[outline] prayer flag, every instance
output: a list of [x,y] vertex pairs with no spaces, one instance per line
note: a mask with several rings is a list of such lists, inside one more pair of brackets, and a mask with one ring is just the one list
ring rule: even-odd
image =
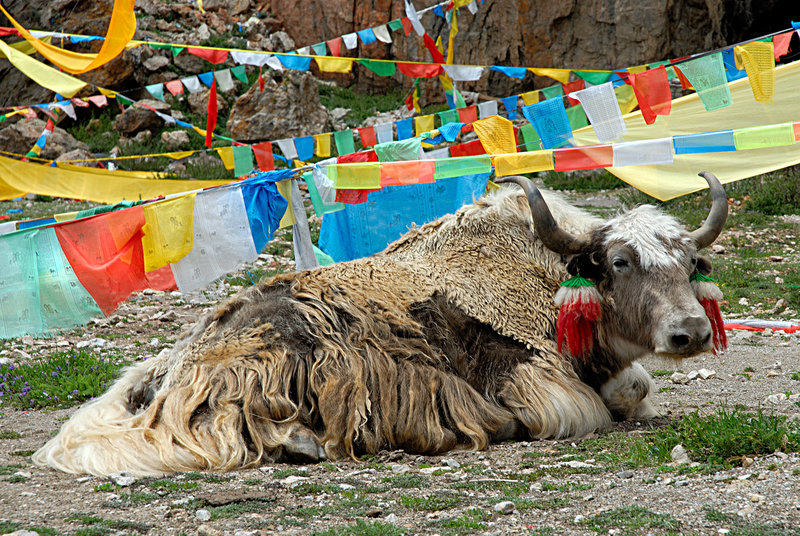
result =
[[227,92],[233,90],[235,86],[231,76],[231,69],[225,69],[218,71],[214,72],[214,78],[218,85],[220,91]]
[[414,135],[413,132],[413,118],[409,118],[394,122],[395,123],[397,131],[397,136],[398,140],[402,140],[410,138]]
[[314,142],[312,136],[306,136],[304,137],[300,137],[294,138],[294,144],[297,152],[296,158],[304,162],[313,158],[314,154]]
[[554,170],[553,155],[553,150],[545,150],[539,151],[500,155],[493,157],[496,176],[504,176]]
[[625,124],[614,90],[612,83],[608,82],[577,91],[573,95],[577,101],[581,103],[586,114],[600,142],[604,143],[617,140],[623,135],[626,129]]
[[613,166],[613,150],[611,144],[601,145],[561,148],[553,151],[554,171],[564,171],[588,169],[595,169]]
[[713,54],[688,61],[680,65],[680,70],[697,92],[706,110],[711,111],[730,106],[732,102],[721,53],[717,52]]
[[633,87],[643,118],[648,125],[654,123],[658,115],[669,115],[671,108],[671,93],[665,67],[662,65],[657,68],[648,70],[638,74],[630,73],[626,82]]
[[508,97],[502,98],[500,99],[508,113],[508,119],[512,120],[516,119],[517,113],[518,95],[513,95]]
[[314,135],[314,139],[316,148],[315,151],[315,155],[319,157],[326,158],[331,155],[331,137],[330,133],[320,134]]
[[253,169],[253,151],[249,145],[243,145],[241,146],[233,146],[232,151],[234,162],[234,177],[242,177],[248,175]]
[[253,145],[252,148],[259,170],[264,171],[269,171],[275,168],[272,150],[272,144],[269,142],[264,142]]
[[509,120],[497,115],[484,119],[478,120],[473,123],[474,129],[478,137],[486,152],[491,155],[510,153],[516,152],[516,144],[513,123]]
[[186,47],[188,52],[204,59],[215,65],[226,61],[228,54],[228,50],[222,50],[202,48],[192,47]]
[[344,155],[354,153],[355,149],[352,130],[347,130],[337,131],[333,133],[335,144],[339,155]]
[[366,127],[361,127],[357,129],[361,143],[364,148],[372,146],[376,144],[377,142],[374,129],[371,125]]
[[159,100],[164,101],[164,84],[160,83],[156,83],[158,84],[154,84],[146,86],[147,91],[155,98]]
[[431,78],[440,75],[443,71],[442,66],[437,64],[429,64],[413,63],[397,62],[397,68],[404,74],[413,78]]
[[393,140],[393,122],[378,124],[374,126],[377,142],[378,144],[390,142]]
[[357,62],[364,66],[377,75],[382,76],[391,76],[395,74],[396,70],[395,62],[364,59],[361,59]]
[[375,34],[371,28],[361,30],[357,31],[358,36],[360,37],[364,45],[368,45],[376,42],[377,40]]
[[756,42],[734,47],[734,51],[737,68],[745,68],[755,100],[759,102],[772,102],[775,91],[775,64],[773,42]]
[[503,73],[507,76],[519,79],[523,79],[527,72],[527,68],[523,67],[509,67],[503,66],[491,65],[490,70]]
[[217,98],[216,85],[212,78],[211,88],[209,93],[209,97],[207,105],[207,119],[206,138],[205,143],[206,147],[211,148],[213,137],[213,132],[216,126],[218,108]]
[[562,98],[554,98],[523,107],[523,114],[529,122],[533,124],[542,141],[543,147],[547,149],[560,147],[568,144],[572,136],[572,131]]
[[281,151],[286,158],[290,160],[297,158],[298,154],[293,139],[281,139],[274,142],[278,144]]
[[431,115],[418,116],[414,118],[415,132],[417,136],[424,132],[428,132],[434,129],[434,117],[431,113]]
[[493,115],[497,115],[498,108],[496,100],[490,100],[477,104],[481,120]]
[[325,42],[330,50],[332,56],[341,56],[342,37],[338,37],[336,38]]
[[373,33],[377,40],[387,44],[392,43],[392,39],[388,29],[386,25],[380,25],[376,27],[372,28]]
[[618,167],[636,165],[648,165],[671,164],[673,161],[673,143],[672,138],[661,138],[652,140],[641,140],[616,143],[613,145],[614,157],[613,167]]

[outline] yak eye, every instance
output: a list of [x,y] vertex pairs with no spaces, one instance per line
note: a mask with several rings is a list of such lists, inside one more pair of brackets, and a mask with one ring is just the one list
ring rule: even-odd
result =
[[615,268],[621,269],[625,268],[629,266],[629,264],[626,260],[621,258],[614,259],[613,264]]
[[691,265],[693,267],[697,265],[697,257],[692,257],[690,261]]

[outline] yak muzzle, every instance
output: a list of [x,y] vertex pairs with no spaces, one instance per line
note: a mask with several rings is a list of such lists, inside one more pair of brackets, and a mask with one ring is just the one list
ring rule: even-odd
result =
[[711,350],[713,345],[712,336],[712,327],[706,315],[701,316],[687,316],[677,321],[669,322],[656,341],[655,353],[679,357],[689,357],[702,352]]

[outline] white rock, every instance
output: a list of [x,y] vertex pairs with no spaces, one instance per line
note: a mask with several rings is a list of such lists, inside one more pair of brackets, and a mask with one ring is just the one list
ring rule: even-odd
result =
[[689,383],[689,379],[687,375],[683,373],[679,372],[674,372],[670,377],[671,382],[677,384],[685,384]]
[[761,502],[765,499],[765,495],[756,494],[752,494],[749,498],[750,502],[757,503]]
[[18,471],[13,474],[13,476],[15,476],[25,478],[31,478],[31,473],[26,471]]
[[503,514],[510,514],[514,512],[515,506],[513,502],[509,501],[503,501],[495,504],[494,509],[495,512]]
[[680,443],[672,449],[670,454],[672,461],[678,464],[685,464],[692,463],[684,447]]
[[578,524],[584,521],[585,517],[585,516],[578,514],[580,515],[576,515],[573,521],[574,524]]
[[158,338],[154,337],[150,339],[149,344],[151,346],[156,348],[160,346],[161,342]]
[[699,376],[699,372],[696,370],[691,370],[687,375],[688,380],[691,381],[697,379]]
[[391,469],[394,474],[405,474],[410,472],[411,471],[411,467],[405,464],[396,464],[391,466]]
[[279,481],[281,484],[290,488],[294,488],[301,483],[308,480],[310,477],[304,477],[295,475],[291,475]]
[[132,485],[137,479],[130,473],[123,471],[109,474],[107,477],[117,485],[121,487],[126,487]]
[[19,349],[15,349],[11,351],[10,356],[13,361],[26,361],[31,359],[31,355],[26,352]]
[[397,516],[393,513],[391,513],[384,518],[386,522],[390,523],[394,523],[397,522]]
[[10,533],[8,533],[4,536],[39,536],[39,533],[35,531],[31,531],[26,529],[21,529]]
[[738,301],[739,306],[740,305],[745,306],[749,305],[749,301],[747,298],[743,297]]
[[705,380],[712,378],[716,376],[716,372],[714,370],[703,368],[701,368],[698,372],[700,377]]
[[26,335],[21,338],[22,343],[26,345],[27,346],[31,346],[33,345],[34,341],[33,337],[29,335]]
[[205,509],[200,509],[196,511],[195,515],[196,519],[202,522],[205,522],[210,521],[211,517],[209,510]]
[[349,491],[355,489],[355,486],[345,483],[343,483],[338,485],[342,491]]
[[462,466],[461,465],[457,460],[450,458],[444,458],[446,459],[442,459],[442,463],[453,469],[458,469]]
[[575,460],[570,460],[568,461],[560,462],[557,464],[555,464],[555,467],[559,467],[566,466],[573,468],[590,468],[598,466]]
[[766,397],[765,402],[772,404],[778,404],[784,401],[789,397],[784,393],[776,393],[778,394],[773,394]]
[[13,361],[11,358],[7,357],[3,356],[5,357],[0,357],[0,365],[8,365],[13,363]]

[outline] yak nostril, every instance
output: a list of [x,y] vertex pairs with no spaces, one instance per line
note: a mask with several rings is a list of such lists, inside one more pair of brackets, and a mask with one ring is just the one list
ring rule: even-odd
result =
[[675,348],[678,349],[687,347],[690,341],[690,337],[684,333],[680,335],[674,335],[671,337],[671,341]]
[[701,343],[703,345],[707,344],[710,340],[712,335],[710,331],[709,331],[702,340]]

